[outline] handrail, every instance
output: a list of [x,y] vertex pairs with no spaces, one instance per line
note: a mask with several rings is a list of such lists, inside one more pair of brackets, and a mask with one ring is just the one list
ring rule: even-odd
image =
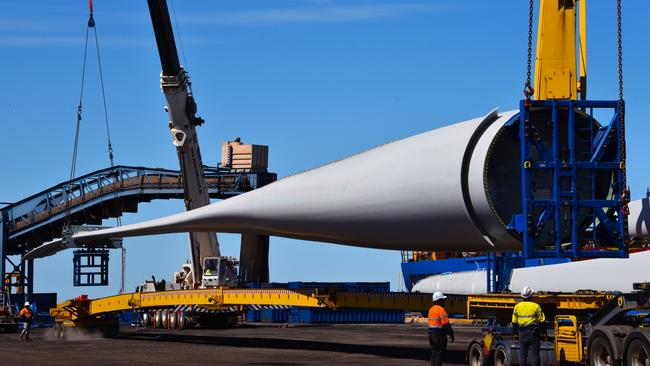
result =
[[[92,205],[99,204],[111,195],[128,194],[135,194],[134,189],[140,195],[146,190],[160,191],[165,190],[166,198],[175,197],[175,191],[183,192],[182,177],[179,171],[166,169],[125,166],[116,166],[112,168],[102,169],[59,184],[7,206],[1,208],[3,220],[3,229],[7,234],[16,233],[37,224],[46,222],[56,215],[62,215],[95,200],[100,200]],[[205,166],[205,177],[211,196],[225,197],[238,194],[257,188],[265,183],[275,180],[276,175],[265,170],[232,170],[224,168]]]

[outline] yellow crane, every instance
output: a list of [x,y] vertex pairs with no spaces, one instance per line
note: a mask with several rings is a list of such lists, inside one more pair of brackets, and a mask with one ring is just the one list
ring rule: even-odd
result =
[[564,99],[571,100],[581,99],[585,101],[587,90],[587,70],[586,27],[587,23],[586,10],[586,0],[541,0],[540,5],[535,63],[534,94],[534,99],[539,100]]

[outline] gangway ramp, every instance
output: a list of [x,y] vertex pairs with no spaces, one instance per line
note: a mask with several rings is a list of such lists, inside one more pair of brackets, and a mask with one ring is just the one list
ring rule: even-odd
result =
[[[96,171],[73,180],[64,182],[17,202],[0,209],[3,230],[0,243],[4,255],[20,255],[44,242],[60,237],[64,224],[76,225],[93,224],[100,224],[103,219],[120,216],[123,212],[137,212],[138,204],[156,199],[183,199],[182,177],[180,171],[154,168],[127,166],[117,166]],[[203,169],[211,198],[224,199],[261,187],[276,180],[276,174],[261,170],[233,170],[224,168],[207,166]]]

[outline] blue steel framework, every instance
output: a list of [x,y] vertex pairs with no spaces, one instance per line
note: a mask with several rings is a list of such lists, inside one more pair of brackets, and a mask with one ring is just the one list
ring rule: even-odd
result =
[[[492,252],[487,254],[486,259],[486,290],[489,292],[499,292],[508,289],[513,270],[517,268],[527,267],[528,262],[524,257],[522,252],[504,252],[500,253]],[[540,265],[544,265],[543,261],[542,263],[532,264],[532,266]],[[553,262],[547,264],[553,264]]]
[[[620,116],[622,101],[611,101],[540,100],[542,101],[520,101],[519,136],[521,143],[522,189],[522,214],[514,216],[514,227],[523,237],[524,249],[523,254],[525,258],[559,257],[570,258],[624,258],[628,256],[627,234],[624,208],[626,203],[622,198],[625,164],[621,157],[621,145],[624,138],[620,130]],[[551,137],[549,141],[544,141],[533,130],[533,123],[539,111],[550,113]],[[610,122],[594,131],[594,111],[601,110],[613,112]],[[551,187],[546,187],[551,193],[551,197],[542,197],[535,193],[545,183],[535,178],[540,175],[552,176]],[[540,242],[538,229],[550,223],[552,228],[550,232],[554,237],[552,243]],[[599,176],[608,175],[613,177],[611,186],[604,193],[595,188]],[[592,187],[585,191],[579,190],[578,179],[590,179]],[[581,128],[576,125],[578,112],[581,118],[589,117],[589,128]],[[588,153],[577,154],[579,143],[588,143]],[[570,232],[568,238],[562,236],[569,226]]]
[[[621,143],[624,138],[620,131],[620,111],[623,106],[620,101],[544,100],[540,101],[521,101],[519,114],[508,125],[519,123],[518,137],[521,142],[521,155],[522,213],[514,216],[507,228],[520,234],[524,245],[523,252],[488,253],[484,256],[476,257],[401,263],[405,281],[409,290],[414,281],[432,274],[486,268],[486,288],[491,292],[506,290],[514,268],[556,263],[534,262],[536,258],[551,260],[567,260],[581,258],[628,258],[628,240],[624,207],[626,203],[622,198],[625,164],[621,156]],[[612,113],[610,122],[604,126],[597,125],[594,113],[599,110]],[[535,130],[534,123],[551,125],[551,134],[544,134]],[[540,238],[541,228],[551,226],[552,242]],[[578,179],[590,181],[590,188],[581,190]],[[613,177],[605,191],[596,186]],[[544,197],[535,191],[550,191],[550,197]],[[543,121],[538,120],[547,116],[549,120]],[[582,125],[575,122],[580,118]]]
[[105,249],[89,248],[87,249],[74,250],[73,255],[73,286],[108,286],[108,272],[109,250]]

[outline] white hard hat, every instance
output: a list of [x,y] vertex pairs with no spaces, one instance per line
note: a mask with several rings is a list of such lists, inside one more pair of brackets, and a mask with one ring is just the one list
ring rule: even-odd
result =
[[526,286],[521,290],[521,297],[526,299],[531,297],[533,293],[533,291],[530,287]]
[[24,304],[24,306],[30,306],[30,304],[27,300]]
[[435,302],[442,299],[444,299],[447,297],[444,294],[439,291],[436,291],[432,296],[432,300]]

